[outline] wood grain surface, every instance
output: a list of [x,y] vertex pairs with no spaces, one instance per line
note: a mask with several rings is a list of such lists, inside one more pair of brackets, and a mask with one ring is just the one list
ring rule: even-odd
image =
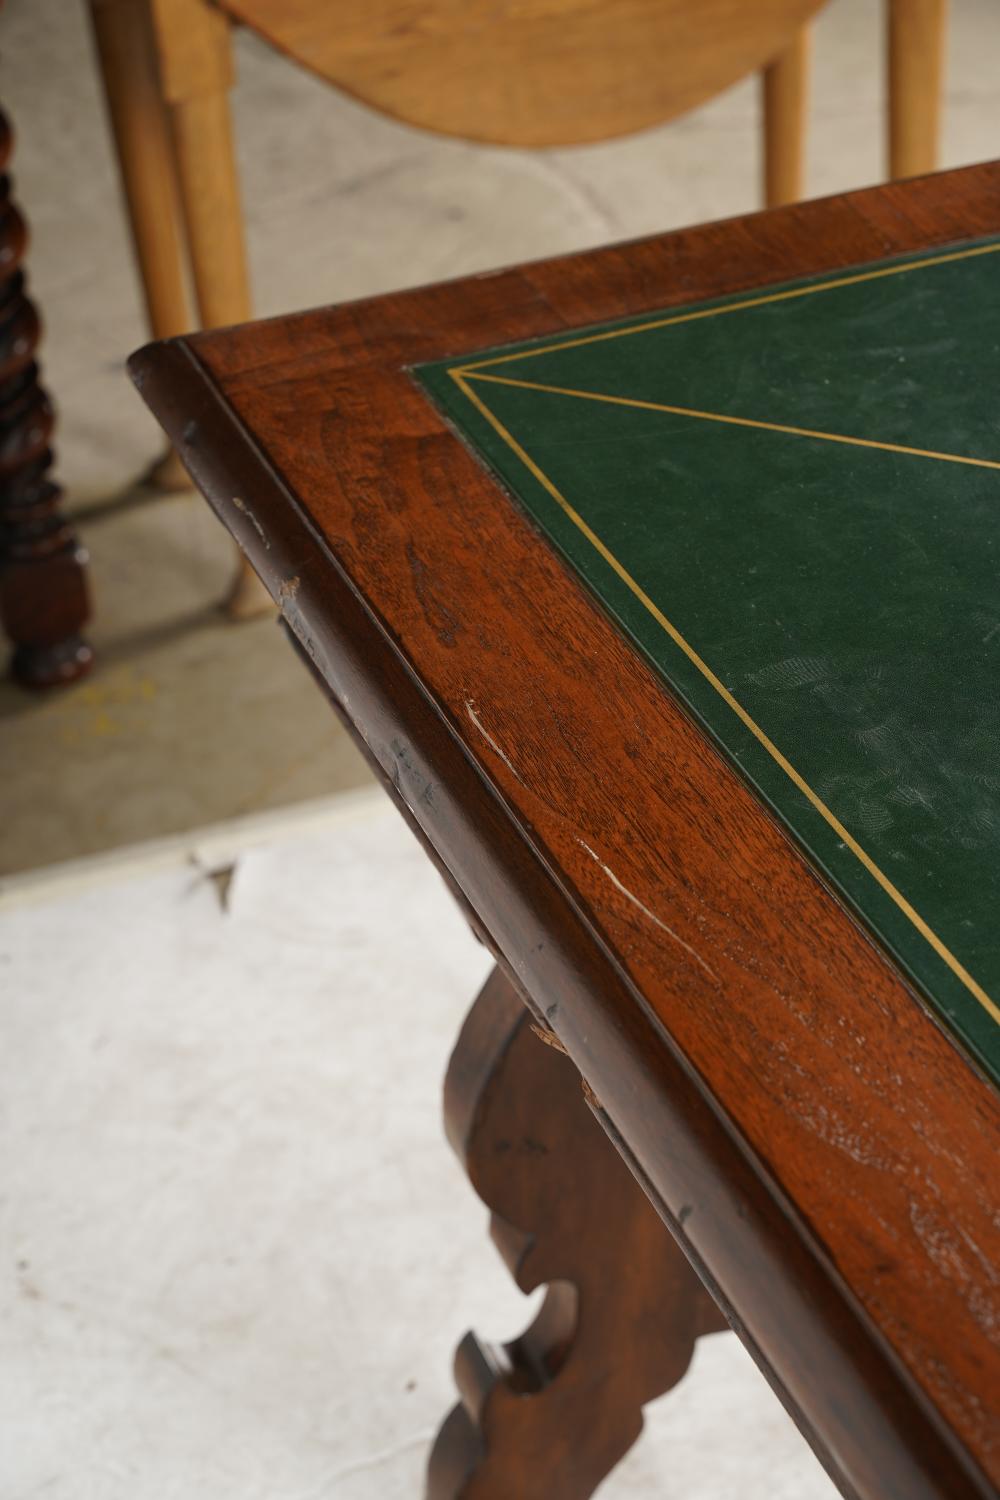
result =
[[726,1328],[721,1314],[589,1110],[575,1068],[531,1017],[500,968],[494,969],[466,1019],[449,1064],[444,1088],[446,1131],[476,1191],[491,1210],[490,1237],[523,1293],[546,1287],[545,1298],[528,1328],[508,1344],[487,1344],[471,1331],[456,1351],[455,1376],[461,1398],[442,1426],[429,1458],[427,1500],[587,1500],[640,1435],[643,1407],[683,1379],[699,1336]]
[[[315,0],[223,0],[223,9],[324,78],[382,112],[421,127],[467,139],[523,146],[541,146],[599,140],[631,132],[678,116],[767,65],[796,43],[796,35],[825,0],[700,0],[617,0],[613,5],[584,0],[497,0],[471,7],[466,0],[368,0],[364,6],[341,8],[333,25],[330,7]],[[157,0],[175,7],[192,0]]]
[[531,1004],[546,1016],[597,1097],[609,1130],[846,1495],[906,1498],[995,1495],[1000,1468],[996,1155],[1000,1101],[756,800],[414,386],[407,365],[1000,231],[1000,168],[988,165],[431,288],[153,347],[135,358],[134,374],[205,493],[252,557],[315,668]]

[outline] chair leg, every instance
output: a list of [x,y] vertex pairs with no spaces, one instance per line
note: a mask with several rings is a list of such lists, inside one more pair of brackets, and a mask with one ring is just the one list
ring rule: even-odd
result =
[[[158,339],[182,334],[192,326],[185,275],[185,252],[173,154],[167,117],[159,80],[155,40],[147,0],[91,0],[90,10],[95,40],[151,334]],[[176,454],[171,449],[151,470],[149,480],[159,488],[170,490],[188,488],[190,483]]]
[[[228,99],[221,93],[188,97],[171,105],[171,117],[191,258],[192,272],[202,327],[211,328],[245,321],[251,316],[248,274]],[[245,620],[274,613],[274,604],[244,555],[238,552],[235,575],[224,605],[233,620]]]
[[948,0],[889,0],[887,49],[889,106],[888,110],[889,130],[888,144],[889,174],[892,179],[923,174],[937,169],[939,149]]
[[[201,326],[207,329],[245,321],[251,316],[249,282],[235,157],[227,95],[232,79],[230,24],[223,12],[205,0],[151,0],[189,252],[192,276]],[[228,615],[237,620],[273,613],[274,605],[242,554],[226,605]]]
[[196,95],[171,103],[170,112],[196,297],[202,328],[212,328],[245,321],[250,317],[250,296],[234,150],[227,97],[222,92]]
[[811,30],[803,26],[789,47],[763,71],[764,161],[764,198],[766,206],[773,207],[797,201],[803,196],[806,127],[811,51]]

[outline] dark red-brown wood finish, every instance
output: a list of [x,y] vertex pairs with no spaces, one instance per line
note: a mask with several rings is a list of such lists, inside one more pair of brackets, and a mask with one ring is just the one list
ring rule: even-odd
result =
[[154,346],[135,357],[134,375],[195,478],[269,585],[291,629],[522,993],[560,1039],[594,1095],[606,1127],[845,1495],[908,1500],[995,1496],[1000,1475],[998,1221],[995,1173],[1000,1101],[772,819],[416,388],[409,364],[1000,231],[1000,167],[991,164],[421,290]]
[[49,687],[72,681],[89,671],[94,654],[81,632],[90,614],[85,567],[87,557],[61,511],[62,490],[51,477],[53,410],[40,381],[35,355],[41,331],[37,310],[26,293],[23,263],[28,234],[23,216],[12,199],[8,170],[14,138],[7,118],[0,112],[0,279],[0,619],[13,648],[11,674],[28,687]]
[[430,1454],[427,1500],[586,1500],[636,1439],[642,1427],[642,1407],[684,1377],[698,1336],[726,1328],[722,1315],[589,1111],[575,1068],[553,1043],[552,1033],[534,1024],[517,991],[497,967],[475,1002],[451,1058],[445,1084],[445,1117],[448,1134],[477,1192],[491,1209],[491,1237],[519,1286],[525,1293],[546,1285],[546,1296],[531,1326],[510,1344],[486,1345],[470,1332],[457,1349],[455,1369],[461,1400],[448,1415]]

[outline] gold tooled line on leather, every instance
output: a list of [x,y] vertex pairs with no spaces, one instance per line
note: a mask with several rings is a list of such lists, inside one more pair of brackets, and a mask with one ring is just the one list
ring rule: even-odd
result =
[[868,854],[695,650],[631,575],[470,385],[464,368],[450,370],[454,383],[542,486],[632,593],[750,731],[774,760],[965,987],[996,1022],[1000,1023],[1000,1008]]

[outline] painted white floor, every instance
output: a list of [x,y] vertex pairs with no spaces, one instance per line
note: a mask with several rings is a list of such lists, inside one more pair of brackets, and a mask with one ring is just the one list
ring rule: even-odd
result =
[[[0,898],[0,1054],[4,1060],[0,1110],[0,1495],[12,1500],[419,1500],[428,1441],[452,1399],[451,1348],[468,1325],[501,1339],[518,1332],[530,1315],[486,1238],[485,1214],[446,1147],[439,1122],[440,1085],[448,1049],[489,964],[401,820],[381,798],[316,805],[305,818],[205,835],[190,848],[156,846],[6,889]],[[835,1492],[732,1335],[704,1340],[687,1380],[651,1409],[643,1440],[600,1492],[608,1500],[830,1500]],[[230,883],[210,873],[235,865]]]

